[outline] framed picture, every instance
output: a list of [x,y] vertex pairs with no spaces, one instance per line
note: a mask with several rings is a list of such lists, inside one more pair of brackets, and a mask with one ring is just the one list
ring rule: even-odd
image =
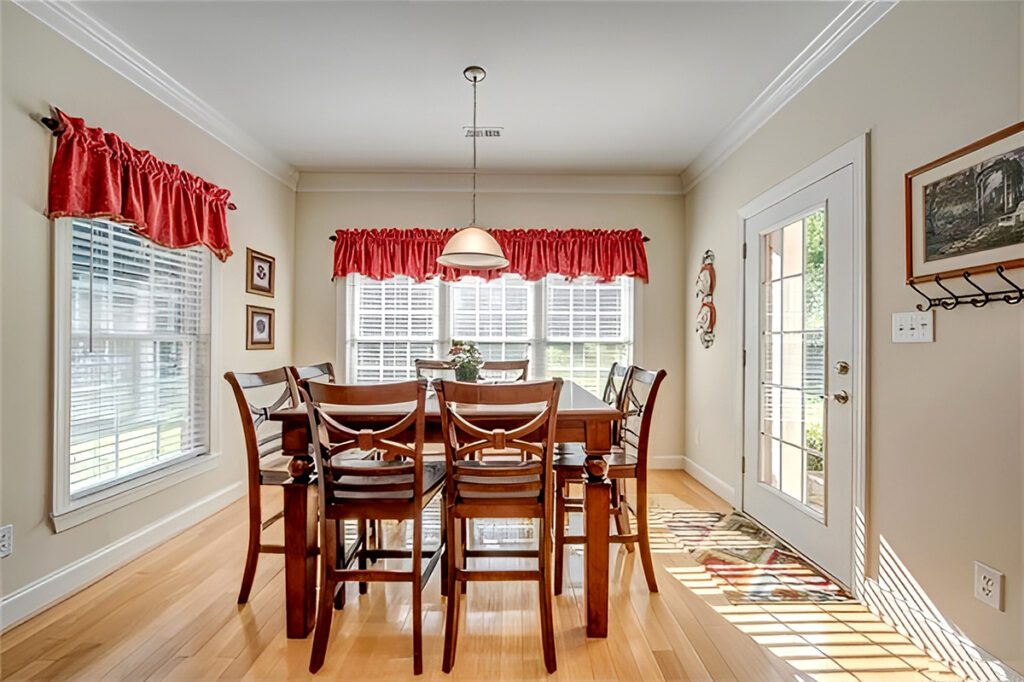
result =
[[940,277],[992,271],[999,265],[1009,268],[1024,266],[1024,121],[999,131],[906,174],[905,178],[906,208],[906,257],[907,281],[916,283]]
[[246,346],[247,350],[262,349],[274,349],[275,309],[247,305],[246,309],[247,327]]
[[246,292],[270,297],[274,297],[275,279],[275,258],[247,247]]

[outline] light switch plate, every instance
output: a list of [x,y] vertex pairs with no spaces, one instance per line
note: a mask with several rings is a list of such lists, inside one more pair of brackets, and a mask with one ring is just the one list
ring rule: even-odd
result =
[[916,311],[912,312],[900,312],[892,314],[892,343],[930,343],[934,341],[934,316],[933,311],[921,312]]

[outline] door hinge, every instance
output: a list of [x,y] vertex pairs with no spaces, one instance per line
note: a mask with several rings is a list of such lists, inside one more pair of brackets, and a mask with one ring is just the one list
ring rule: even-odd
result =
[[741,458],[741,473],[744,474],[746,473],[746,460],[745,456]]
[[742,246],[742,258],[745,259],[747,258],[747,244],[745,241]]
[[742,354],[742,363],[744,367],[746,366],[747,362],[747,353],[746,349],[743,349]]

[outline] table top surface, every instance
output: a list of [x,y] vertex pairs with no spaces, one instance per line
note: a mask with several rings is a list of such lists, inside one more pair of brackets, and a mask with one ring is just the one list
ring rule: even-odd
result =
[[[588,418],[598,420],[608,420],[620,418],[621,413],[585,388],[571,381],[565,380],[561,389],[558,406],[558,416],[563,417]],[[376,416],[403,415],[409,412],[408,404],[394,405],[366,406],[336,406],[326,411],[338,415],[359,415]],[[484,417],[489,416],[499,417],[521,414],[525,412],[535,413],[535,410],[524,410],[522,405],[463,405],[458,408],[461,414]],[[300,406],[282,409],[270,415],[271,420],[284,421],[299,418],[305,419],[307,414],[305,406]],[[440,418],[439,405],[436,397],[431,390],[426,400],[425,411],[427,418]]]

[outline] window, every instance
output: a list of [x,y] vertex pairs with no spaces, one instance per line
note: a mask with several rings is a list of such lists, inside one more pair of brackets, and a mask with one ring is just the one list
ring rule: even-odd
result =
[[210,254],[202,247],[172,250],[157,245],[121,225],[105,221],[63,220],[57,221],[56,296],[57,460],[55,468],[55,516],[95,499],[99,492],[117,488],[209,452],[210,360]]
[[573,380],[594,391],[600,391],[611,363],[631,361],[633,336],[632,279],[623,276],[610,283],[598,283],[591,277],[571,281],[553,274],[538,282],[527,282],[517,275],[506,275],[490,282],[469,276],[455,283],[441,283],[435,280],[418,284],[403,276],[380,282],[358,275],[348,276],[348,304],[347,347],[349,380],[359,382],[395,380],[413,376],[415,358],[443,358],[453,338],[477,342],[485,359],[530,359],[530,374],[536,377],[557,376]]

